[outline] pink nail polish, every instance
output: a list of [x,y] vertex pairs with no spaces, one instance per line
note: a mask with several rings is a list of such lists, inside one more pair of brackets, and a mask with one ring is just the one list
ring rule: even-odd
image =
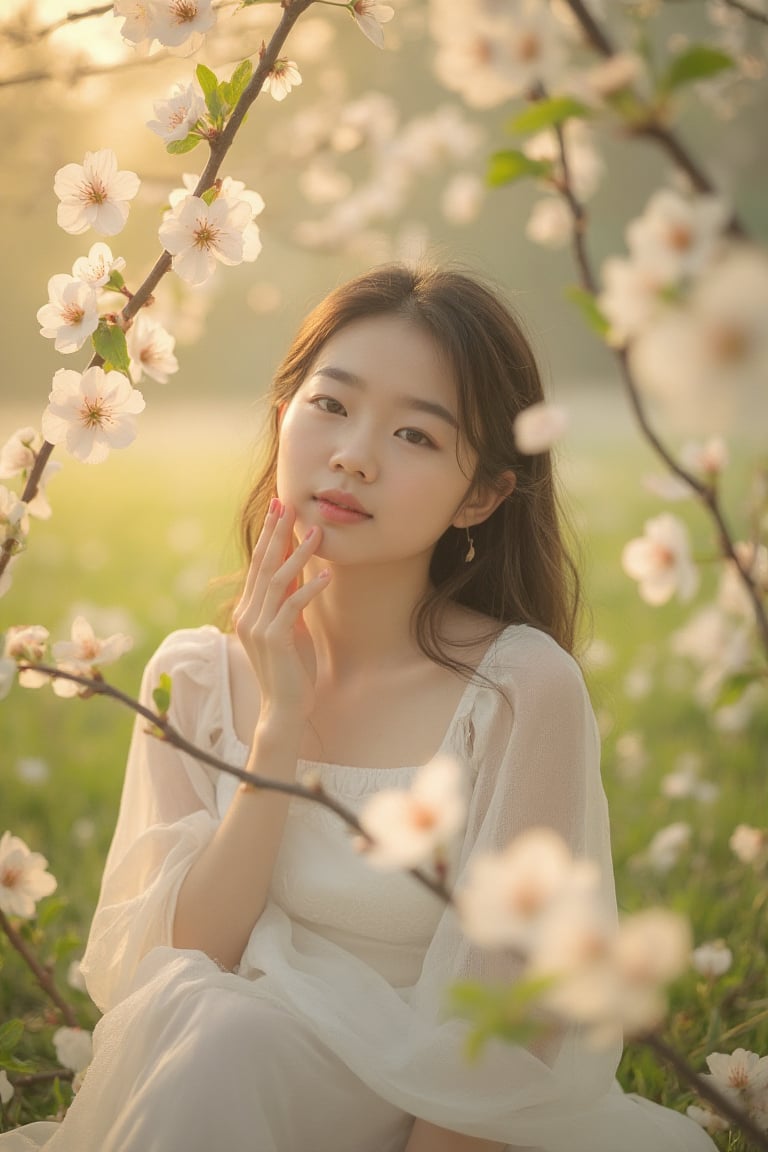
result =
[[316,530],[315,526],[311,526],[308,530],[304,538],[306,542],[307,541],[312,538],[315,534]]
[[273,497],[270,502],[268,509],[268,514],[273,514],[276,510],[278,506],[279,502],[277,498]]

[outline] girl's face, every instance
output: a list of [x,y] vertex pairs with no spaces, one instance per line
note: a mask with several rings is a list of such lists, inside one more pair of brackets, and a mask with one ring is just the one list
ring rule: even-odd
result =
[[421,556],[427,563],[438,539],[453,522],[465,523],[459,512],[469,491],[475,460],[458,435],[456,386],[452,374],[431,337],[420,327],[400,316],[388,315],[355,320],[332,336],[320,350],[304,381],[282,414],[277,469],[277,495],[295,509],[299,537],[312,525],[323,525],[323,539],[317,555],[338,563],[383,563]]

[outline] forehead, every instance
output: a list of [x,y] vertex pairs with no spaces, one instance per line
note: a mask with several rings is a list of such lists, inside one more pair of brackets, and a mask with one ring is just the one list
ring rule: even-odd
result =
[[369,387],[411,392],[440,402],[455,411],[457,390],[451,365],[431,334],[412,320],[397,315],[384,315],[358,319],[344,326],[326,341],[312,363],[308,375],[330,366],[357,377]]

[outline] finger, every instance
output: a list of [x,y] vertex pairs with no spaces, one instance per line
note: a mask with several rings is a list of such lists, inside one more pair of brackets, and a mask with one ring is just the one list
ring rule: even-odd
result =
[[304,538],[296,547],[270,578],[264,592],[263,609],[263,619],[267,622],[275,618],[283,602],[298,590],[298,580],[306,564],[319,546],[322,536],[322,530],[314,526],[309,529]]
[[233,616],[245,610],[251,599],[256,581],[269,543],[272,538],[280,517],[281,503],[277,498],[273,498],[270,502],[264,522],[256,544],[252,552],[245,583]]
[[332,577],[331,570],[326,568],[304,584],[284,600],[274,619],[275,627],[290,629],[296,625],[304,609],[315,598],[327,587]]

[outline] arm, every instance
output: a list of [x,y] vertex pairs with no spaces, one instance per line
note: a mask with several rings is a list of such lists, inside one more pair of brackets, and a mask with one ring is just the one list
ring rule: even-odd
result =
[[[327,574],[296,584],[322,535],[318,528],[292,551],[293,516],[274,500],[253,555],[243,594],[233,616],[236,633],[257,676],[260,696],[260,711],[247,765],[249,771],[288,782],[294,781],[304,722],[313,705],[314,687],[296,648],[302,610],[327,584]],[[218,830],[184,878],[177,899],[172,939],[176,947],[202,950],[225,967],[232,968],[239,962],[253,928],[266,906],[275,861],[280,848],[290,797],[274,792],[262,792],[241,785]]]
[[404,1152],[504,1152],[507,1144],[467,1136],[432,1124],[417,1117]]

